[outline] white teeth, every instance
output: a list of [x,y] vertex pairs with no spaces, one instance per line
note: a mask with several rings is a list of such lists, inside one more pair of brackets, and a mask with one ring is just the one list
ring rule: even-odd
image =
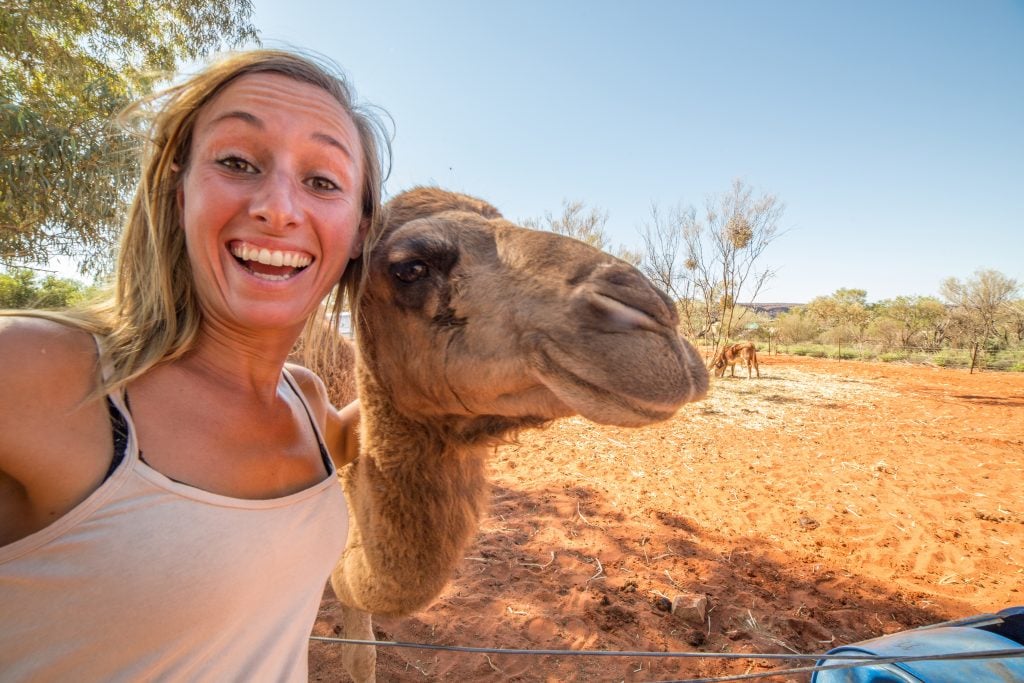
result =
[[232,255],[244,261],[255,261],[264,265],[293,267],[294,268],[302,268],[309,265],[313,260],[309,255],[298,252],[271,250],[264,248],[259,248],[244,244],[236,244],[231,247]]

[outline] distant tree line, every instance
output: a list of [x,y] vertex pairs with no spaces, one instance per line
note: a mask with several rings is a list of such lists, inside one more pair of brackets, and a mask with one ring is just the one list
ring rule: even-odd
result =
[[840,359],[843,345],[871,346],[879,352],[910,351],[938,351],[944,349],[965,349],[970,352],[970,367],[972,371],[979,365],[979,354],[1024,348],[1024,301],[1021,297],[1021,284],[996,270],[982,269],[964,281],[951,277],[940,284],[941,298],[925,296],[901,296],[871,304],[867,303],[865,289],[841,289],[828,296],[820,296],[761,325],[765,335],[787,345],[811,341],[836,345]]

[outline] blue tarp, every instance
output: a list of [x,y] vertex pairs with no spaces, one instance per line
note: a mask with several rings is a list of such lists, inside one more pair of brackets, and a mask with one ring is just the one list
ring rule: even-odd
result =
[[[897,633],[833,649],[826,654],[850,655],[862,654],[888,657],[907,657],[989,651],[1018,650],[1024,655],[1024,606],[1009,608],[998,613],[978,616]],[[1024,683],[1024,656],[995,659],[926,661],[885,664],[868,664],[854,668],[815,672],[810,680],[814,683]],[[825,657],[817,665],[848,664],[849,660],[829,659]]]

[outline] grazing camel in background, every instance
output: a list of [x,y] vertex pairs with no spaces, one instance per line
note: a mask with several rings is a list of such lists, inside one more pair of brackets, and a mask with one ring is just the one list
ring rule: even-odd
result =
[[726,365],[731,369],[731,377],[735,377],[735,364],[741,360],[746,366],[748,371],[748,378],[751,378],[751,366],[755,370],[758,378],[760,377],[755,344],[751,342],[740,342],[725,348],[715,356],[712,365],[716,377],[724,376]]
[[[367,256],[362,290],[355,307],[356,371],[361,408],[360,456],[339,472],[349,505],[350,528],[347,547],[330,580],[341,604],[344,637],[373,640],[370,613],[402,615],[424,607],[440,593],[476,532],[486,500],[485,461],[492,447],[525,428],[541,427],[556,418],[578,414],[600,423],[637,427],[671,417],[682,404],[705,396],[708,376],[698,353],[678,336],[675,307],[632,266],[573,239],[514,226],[487,202],[434,188],[419,188],[395,197],[386,207],[381,237]],[[343,664],[358,682],[375,681],[376,651],[370,646],[344,645]]]

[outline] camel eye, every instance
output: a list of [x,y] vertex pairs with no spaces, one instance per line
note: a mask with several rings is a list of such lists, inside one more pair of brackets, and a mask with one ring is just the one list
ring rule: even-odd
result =
[[394,276],[403,282],[408,283],[413,283],[425,277],[429,271],[428,266],[422,260],[411,260],[391,265],[391,271]]

